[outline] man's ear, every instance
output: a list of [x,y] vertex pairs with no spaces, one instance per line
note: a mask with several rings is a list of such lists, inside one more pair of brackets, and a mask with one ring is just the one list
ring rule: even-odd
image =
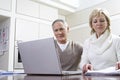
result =
[[67,32],[69,32],[69,27],[67,27]]

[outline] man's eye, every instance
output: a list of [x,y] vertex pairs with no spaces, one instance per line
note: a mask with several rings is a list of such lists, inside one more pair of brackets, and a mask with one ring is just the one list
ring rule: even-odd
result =
[[59,30],[57,29],[53,31],[57,32]]
[[60,28],[60,31],[65,30],[62,28]]

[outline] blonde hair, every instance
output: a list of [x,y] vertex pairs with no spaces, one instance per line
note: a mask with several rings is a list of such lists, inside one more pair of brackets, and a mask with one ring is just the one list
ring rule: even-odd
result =
[[108,24],[107,28],[109,32],[111,31],[110,28],[110,19],[109,15],[107,11],[100,8],[97,8],[93,10],[89,17],[89,24],[91,28],[91,34],[95,33],[95,31],[92,27],[92,19],[97,16],[100,16],[102,13],[104,15],[107,21],[107,26]]

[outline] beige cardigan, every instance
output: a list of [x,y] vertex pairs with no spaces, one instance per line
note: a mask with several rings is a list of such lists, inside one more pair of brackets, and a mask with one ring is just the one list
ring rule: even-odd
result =
[[63,51],[61,50],[56,41],[55,40],[56,46],[56,48],[59,54],[61,64],[62,68],[62,70],[67,71],[74,71],[78,70],[79,66],[79,63],[81,59],[81,55],[83,50],[82,46],[76,43],[75,43],[72,41],[69,42],[65,50]]

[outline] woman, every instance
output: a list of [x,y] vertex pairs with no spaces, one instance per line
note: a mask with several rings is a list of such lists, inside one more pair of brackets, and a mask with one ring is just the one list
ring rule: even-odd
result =
[[112,34],[110,28],[110,20],[108,15],[106,11],[101,9],[94,9],[91,14],[89,18],[89,24],[91,28],[91,37],[85,41],[83,49],[83,52],[81,61],[80,66],[83,72],[84,73],[89,70],[98,70],[106,68],[113,66],[117,67],[116,68],[116,69],[120,69],[120,61],[119,63],[120,59],[120,39],[119,37]]

